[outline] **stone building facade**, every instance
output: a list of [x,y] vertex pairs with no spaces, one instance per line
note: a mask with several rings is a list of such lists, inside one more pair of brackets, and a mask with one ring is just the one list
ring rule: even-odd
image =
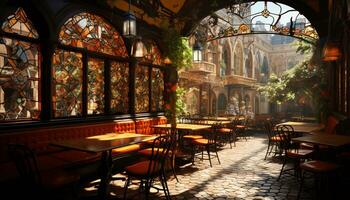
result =
[[220,39],[209,42],[203,52],[203,61],[199,62],[194,62],[192,67],[179,72],[180,86],[187,89],[187,93],[184,97],[187,106],[187,110],[190,114],[211,115],[235,115],[240,114],[253,116],[257,114],[266,114],[280,111],[282,109],[280,105],[271,104],[266,97],[257,92],[257,88],[266,83],[271,73],[279,75],[292,67],[300,61],[304,60],[304,56],[300,54],[296,53],[296,46],[291,44],[297,39],[285,36],[261,34],[257,35],[245,35],[234,37]]

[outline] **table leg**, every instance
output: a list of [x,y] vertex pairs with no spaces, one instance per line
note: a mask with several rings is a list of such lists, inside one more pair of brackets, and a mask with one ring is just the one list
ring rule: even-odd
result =
[[102,152],[101,163],[101,178],[98,190],[98,193],[99,199],[104,200],[106,200],[107,199],[109,195],[109,191],[108,188],[111,178],[112,159],[112,157],[111,150],[107,151]]

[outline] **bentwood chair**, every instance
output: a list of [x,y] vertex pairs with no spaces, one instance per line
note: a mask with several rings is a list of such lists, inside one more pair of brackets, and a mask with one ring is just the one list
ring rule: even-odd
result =
[[281,153],[281,149],[280,151],[279,145],[281,141],[281,138],[277,135],[275,129],[274,131],[275,126],[274,122],[270,120],[268,120],[264,122],[264,126],[266,134],[267,134],[268,140],[268,145],[265,157],[264,159],[266,160],[267,156],[274,152],[275,155]]
[[[292,142],[292,138],[297,136],[294,131],[293,127],[288,125],[281,125],[276,127],[276,130],[280,139],[280,147],[283,151],[284,155],[283,159],[283,163],[278,179],[279,180],[283,173],[292,170],[294,171],[294,175],[298,178],[300,177],[300,163],[304,162],[305,160],[310,159],[312,158],[313,152],[312,150],[304,149],[300,149],[298,145],[298,144]],[[285,168],[287,164],[288,160],[293,162],[293,167],[291,168]]]
[[173,145],[174,138],[170,135],[163,135],[165,136],[160,136],[154,139],[152,146],[152,152],[150,157],[146,160],[141,161],[134,164],[126,167],[125,170],[127,177],[125,184],[124,191],[124,199],[126,199],[127,190],[130,183],[132,179],[136,179],[141,180],[140,188],[144,190],[145,195],[145,199],[148,199],[151,187],[153,186],[153,182],[158,178],[163,188],[162,189],[164,192],[167,200],[170,199],[170,193],[167,185],[165,171],[165,163],[168,158],[170,149]]
[[230,145],[231,150],[232,148],[232,143],[234,143],[235,148],[236,146],[236,139],[237,141],[236,128],[237,122],[236,120],[232,120],[226,127],[222,127],[218,129],[218,133],[220,133],[222,140],[222,141],[224,144],[229,143]]
[[80,177],[78,173],[62,170],[64,169],[56,169],[48,171],[40,171],[37,162],[35,153],[28,147],[24,145],[20,144],[8,144],[8,151],[12,160],[14,161],[17,170],[20,176],[21,183],[28,194],[26,197],[30,196],[41,199],[41,198],[52,199],[57,195],[57,191],[64,188],[71,189],[75,198],[77,194],[76,191]]
[[[206,138],[194,139],[192,139],[192,162],[194,165],[194,161],[196,156],[196,152],[198,152],[198,150],[201,154],[201,160],[204,160],[204,151],[206,151],[211,168],[212,166],[211,157],[216,157],[220,165],[220,160],[217,152],[218,150],[217,137],[218,139],[218,131],[221,127],[221,124],[219,123],[216,124],[213,124],[211,130],[205,135],[207,135]],[[214,154],[211,153],[213,152]]]

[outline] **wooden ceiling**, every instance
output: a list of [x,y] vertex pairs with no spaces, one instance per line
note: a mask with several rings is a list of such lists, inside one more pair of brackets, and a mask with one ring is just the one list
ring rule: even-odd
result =
[[[184,35],[189,35],[201,20],[213,12],[226,7],[231,4],[235,4],[239,0],[132,0],[131,3],[132,4],[131,9],[139,20],[143,21],[152,26],[160,28],[168,26],[173,23]],[[328,10],[328,0],[279,0],[275,2],[282,3],[294,8],[306,16],[316,29],[318,33],[321,37],[327,34]],[[113,8],[124,12],[128,10],[129,0],[107,0],[107,4]],[[241,0],[241,2],[249,2],[249,0],[245,1]]]

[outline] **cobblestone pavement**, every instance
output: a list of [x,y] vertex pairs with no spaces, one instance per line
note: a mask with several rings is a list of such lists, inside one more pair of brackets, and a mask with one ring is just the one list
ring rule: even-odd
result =
[[[296,199],[299,187],[299,183],[294,176],[286,174],[278,181],[277,178],[281,168],[281,161],[276,158],[270,158],[264,160],[267,144],[267,140],[263,134],[256,134],[247,140],[239,140],[231,150],[228,144],[220,150],[219,153],[221,164],[214,158],[212,162],[214,167],[210,167],[208,160],[201,161],[196,160],[194,165],[188,164],[180,167],[177,171],[179,183],[171,175],[168,181],[168,183],[172,199],[201,200],[222,200],[227,199],[256,200],[267,199],[271,200],[276,199]],[[114,181],[111,190],[111,194],[122,198],[124,181]],[[138,185],[134,184],[128,188],[128,199],[144,199],[143,195],[139,194]],[[310,180],[306,182],[301,199],[312,199],[313,189],[313,181]],[[164,194],[162,190],[157,193],[153,192],[150,199],[164,199]]]

